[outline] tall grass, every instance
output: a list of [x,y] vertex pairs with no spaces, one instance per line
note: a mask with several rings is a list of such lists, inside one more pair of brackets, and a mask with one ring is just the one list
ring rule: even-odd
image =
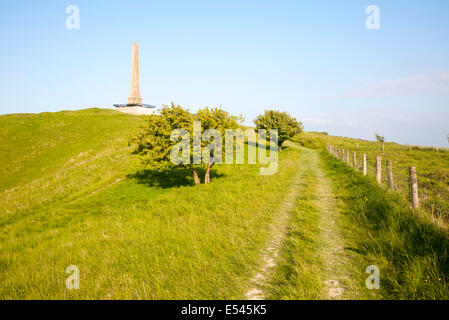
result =
[[[338,148],[357,152],[358,170],[361,170],[363,153],[367,155],[368,174],[374,176],[376,171],[375,164],[376,156],[380,156],[382,160],[382,183],[386,188],[387,182],[386,160],[392,161],[395,190],[400,193],[404,198],[409,199],[410,194],[409,187],[409,166],[415,166],[418,174],[419,192],[420,200],[422,205],[429,214],[443,223],[449,224],[449,150],[440,148],[438,153],[434,148],[426,147],[413,146],[409,152],[409,146],[390,142],[386,143],[384,152],[380,143],[372,141],[331,136],[314,132],[308,132],[294,140],[308,148],[326,149],[326,142]],[[349,161],[352,161],[352,153]]]
[[353,244],[352,255],[359,267],[354,269],[361,284],[368,275],[363,272],[368,265],[376,265],[380,268],[381,276],[381,289],[376,294],[385,299],[447,299],[449,295],[449,240],[446,232],[436,226],[424,215],[410,209],[403,198],[396,194],[387,192],[376,183],[372,178],[363,176],[344,163],[331,156],[323,150],[321,156],[325,159],[327,174],[333,179],[335,193],[344,201],[341,209],[346,213],[348,223],[355,226],[347,230],[345,236],[348,242]]

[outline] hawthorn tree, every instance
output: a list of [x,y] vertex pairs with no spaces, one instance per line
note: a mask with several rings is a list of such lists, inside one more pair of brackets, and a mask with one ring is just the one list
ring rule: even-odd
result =
[[[206,184],[210,182],[210,171],[216,163],[215,159],[215,152],[219,150],[220,155],[219,158],[221,158],[225,147],[223,140],[225,137],[225,129],[236,129],[240,128],[240,123],[244,121],[242,116],[239,117],[231,115],[226,111],[220,108],[209,108],[208,107],[199,110],[195,117],[195,120],[200,121],[202,130],[201,134],[203,138],[201,141],[201,147],[203,156],[208,158],[205,162],[206,168],[204,182]],[[219,133],[221,141],[215,141],[216,137],[213,137],[212,142],[217,143],[216,147],[208,154],[205,154],[204,150],[210,143],[208,137],[204,137],[206,130],[215,130]],[[209,151],[206,148],[206,153]]]
[[176,165],[170,160],[170,153],[171,149],[176,143],[170,139],[173,130],[180,128],[186,129],[188,132],[192,132],[193,117],[191,113],[179,106],[175,106],[172,102],[171,106],[163,106],[159,114],[153,114],[149,115],[147,121],[133,137],[131,137],[130,142],[135,148],[132,153],[138,155],[143,164],[155,171],[161,172],[170,170],[175,167],[187,167],[192,171],[194,179],[195,185],[199,184],[198,174],[193,166],[186,165],[182,164]]
[[[200,109],[195,116],[180,106],[175,106],[172,102],[171,106],[163,106],[159,114],[155,114],[149,115],[145,125],[141,128],[139,132],[130,139],[130,144],[136,145],[133,153],[139,156],[141,160],[145,165],[153,170],[161,172],[170,170],[177,167],[182,167],[187,168],[192,172],[195,185],[200,185],[200,179],[198,173],[199,168],[205,167],[205,172],[204,183],[210,183],[210,171],[216,162],[214,153],[218,151],[217,147],[211,149],[211,144],[220,147],[220,155],[222,154],[224,133],[226,129],[234,129],[238,128],[242,118],[233,116],[220,108],[208,108]],[[188,148],[187,150],[177,148],[179,140],[185,141]],[[172,161],[171,157],[173,153],[179,155],[183,160],[179,162]],[[195,142],[199,150],[194,150]],[[212,133],[219,133],[214,135],[207,129],[212,129]],[[200,158],[194,156],[196,151]],[[193,141],[198,138],[201,141]]]
[[384,152],[385,146],[384,148],[385,144],[385,137],[383,136],[381,136],[377,134],[375,134],[376,140],[381,143],[382,143],[382,149]]
[[303,132],[303,126],[301,122],[290,116],[287,112],[283,112],[271,110],[266,110],[264,114],[258,116],[254,122],[256,126],[256,129],[266,129],[268,133],[269,130],[276,129],[278,130],[278,148],[281,153],[282,151],[282,146],[285,141]]

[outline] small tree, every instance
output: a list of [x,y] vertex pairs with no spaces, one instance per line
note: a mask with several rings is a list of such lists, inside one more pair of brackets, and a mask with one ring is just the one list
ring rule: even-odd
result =
[[259,115],[254,122],[256,126],[256,129],[266,129],[268,133],[269,130],[276,129],[278,130],[278,148],[282,153],[282,146],[284,142],[294,136],[303,132],[303,127],[302,123],[298,121],[294,118],[290,116],[287,112],[283,112],[271,110],[267,110],[263,115]]
[[133,154],[138,155],[144,165],[158,172],[168,171],[175,167],[187,167],[192,171],[195,185],[199,185],[200,181],[195,167],[191,165],[187,165],[181,164],[177,165],[170,161],[170,152],[172,148],[176,143],[170,139],[172,132],[177,129],[185,129],[191,134],[193,126],[193,117],[191,113],[179,106],[175,106],[172,102],[171,106],[163,106],[159,114],[155,114],[149,115],[145,125],[141,127],[140,131],[130,139],[130,144],[136,145]]
[[381,143],[382,143],[382,149],[384,152],[385,147],[384,149],[385,143],[385,137],[383,136],[381,136],[377,134],[375,134],[376,140]]
[[447,136],[448,144],[449,142],[449,133]]
[[[203,139],[205,131],[209,129],[216,129],[221,135],[221,141],[224,137],[224,130],[238,128],[241,121],[241,117],[232,116],[227,112],[218,108],[211,109],[207,108],[199,110],[197,114],[193,115],[188,111],[179,106],[175,106],[172,102],[171,106],[165,106],[160,110],[160,114],[153,114],[149,116],[147,122],[136,135],[131,138],[130,144],[136,145],[133,153],[139,156],[144,164],[155,171],[169,171],[176,167],[183,167],[188,168],[192,172],[195,185],[200,185],[200,179],[198,173],[199,168],[206,166],[205,183],[210,183],[210,171],[215,163],[214,161],[207,163],[200,161],[206,146],[211,143],[207,140]],[[172,139],[172,134],[178,130],[183,130],[184,135],[182,139],[187,139],[189,150],[178,151],[184,156],[184,152],[189,153],[185,162],[176,163],[172,161],[171,154],[173,147],[177,145],[178,141]],[[194,156],[194,121],[201,121],[201,131],[196,133],[201,140],[199,159],[199,162],[195,161]],[[213,154],[215,149],[211,151],[213,159]],[[222,140],[219,145],[223,146]],[[176,154],[177,149],[173,149]]]
[[[240,123],[244,121],[242,116],[238,117],[230,115],[228,112],[220,108],[208,108],[208,107],[199,110],[194,119],[201,122],[202,135],[203,137],[206,130],[215,129],[220,133],[222,141],[218,141],[221,146],[221,153],[223,154],[225,146],[223,140],[225,137],[225,129],[236,129],[240,128],[239,122]],[[205,163],[206,167],[204,182],[206,184],[210,182],[210,171],[215,164],[216,164],[214,160],[209,161],[211,162]],[[202,139],[201,149],[203,153],[204,148],[211,142]],[[211,151],[210,157],[215,157],[214,152],[216,151]]]

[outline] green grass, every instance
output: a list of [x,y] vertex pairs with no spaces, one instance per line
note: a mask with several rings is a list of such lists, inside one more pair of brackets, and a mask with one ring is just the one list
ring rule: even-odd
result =
[[[2,210],[0,217],[0,299],[123,299],[223,299],[242,298],[259,260],[260,249],[265,243],[273,213],[279,206],[282,195],[295,173],[300,156],[300,151],[289,149],[281,154],[278,174],[271,176],[259,176],[258,165],[215,166],[211,184],[194,187],[189,171],[177,170],[168,175],[157,174],[146,171],[132,158],[127,143],[129,136],[145,118],[105,110],[89,109],[84,111],[33,115],[9,115],[0,117],[1,142],[0,149],[7,162],[1,173],[0,203]],[[68,291],[65,287],[65,268],[70,265],[78,265],[81,276],[81,290]]]
[[[127,140],[146,118],[108,110],[88,109],[82,111],[0,116],[0,154],[4,162],[0,172],[0,299],[241,299],[251,285],[250,281],[260,266],[260,253],[270,235],[270,226],[294,177],[300,174],[299,196],[290,215],[288,231],[278,265],[267,288],[268,298],[289,299],[323,299],[324,281],[329,277],[325,252],[333,240],[322,233],[334,221],[323,221],[323,184],[331,183],[335,197],[335,227],[341,238],[347,260],[333,267],[348,275],[346,298],[371,299],[444,299],[448,298],[449,246],[447,232],[440,228],[424,212],[411,210],[400,193],[392,193],[377,185],[372,176],[366,177],[324,151],[312,150],[287,148],[280,155],[278,174],[271,176],[260,176],[258,165],[223,165],[214,167],[211,184],[194,187],[190,171],[180,169],[164,174],[147,171],[132,155]],[[414,149],[410,153],[405,146],[387,144],[386,150],[405,163],[427,159],[417,171],[443,179],[448,153]],[[298,141],[308,147],[325,148],[326,141],[351,150],[357,141],[314,133],[307,133]],[[365,268],[376,264],[381,270],[381,290],[373,291],[365,289]],[[65,268],[70,265],[78,265],[81,277],[80,290],[67,291]],[[377,154],[380,146],[372,142],[359,141],[359,153]]]
[[302,156],[303,164],[301,167],[301,182],[298,189],[299,196],[296,200],[294,209],[290,214],[289,224],[287,236],[281,252],[281,257],[270,284],[267,288],[270,299],[321,299],[324,279],[323,268],[323,261],[319,254],[322,246],[319,227],[320,223],[320,213],[317,209],[314,202],[317,196],[317,178],[312,168],[312,164],[310,160],[310,155]]
[[362,285],[368,275],[364,273],[366,267],[370,265],[377,265],[380,269],[381,289],[377,292],[372,290],[372,298],[393,299],[447,299],[449,295],[449,240],[446,232],[439,228],[424,215],[409,209],[402,197],[395,193],[390,193],[379,187],[372,178],[363,176],[344,163],[331,156],[323,150],[321,156],[325,159],[327,175],[333,180],[334,191],[341,200],[340,210],[345,213],[347,225],[353,225],[344,232],[354,263],[353,275]]
[[2,212],[11,213],[21,210],[38,206],[47,201],[53,202],[59,199],[66,201],[68,196],[74,198],[79,194],[95,190],[104,185],[112,182],[126,174],[127,170],[132,161],[129,157],[128,137],[141,124],[142,118],[135,116],[120,114],[111,110],[88,109],[74,112],[67,112],[32,114],[17,114],[0,116],[0,157],[3,161],[0,171],[0,206]]
[[[366,267],[353,258],[353,248],[358,245],[352,238],[348,237],[348,233],[362,234],[365,230],[348,217],[343,209],[345,204],[340,197],[336,197],[325,172],[322,167],[327,168],[318,150],[302,149],[301,182],[295,207],[290,214],[289,229],[281,254],[280,260],[271,282],[267,287],[270,299],[334,299],[328,292],[333,287],[328,284],[330,280],[338,281],[338,287],[343,288],[344,292],[337,299],[376,299],[377,294],[366,289],[364,280],[358,277],[360,271],[364,271]],[[341,188],[340,183],[335,183],[335,188]]]
[[[416,166],[418,173],[429,175],[434,178],[443,180],[449,188],[449,150],[440,148],[438,153],[430,147],[413,146],[410,152],[408,146],[390,142],[385,142],[385,151],[383,152],[380,143],[373,141],[332,136],[320,133],[311,132],[307,132],[293,140],[304,146],[310,148],[321,149],[325,149],[327,142],[340,149],[357,151],[358,156],[359,166],[361,163],[361,155],[366,154],[370,165],[374,168],[375,156],[381,156],[383,160],[393,160],[397,167],[401,167]],[[357,149],[357,144],[359,144],[359,148]]]
[[[307,132],[294,140],[307,148],[324,149],[328,143],[338,148],[357,152],[357,159],[359,170],[362,165],[362,158],[363,154],[367,154],[368,175],[375,176],[375,162],[376,156],[382,157],[382,182],[385,188],[387,184],[386,160],[392,160],[394,178],[395,190],[400,193],[404,198],[409,199],[409,189],[408,170],[409,166],[415,166],[418,174],[419,192],[422,205],[431,215],[445,223],[449,223],[449,150],[440,148],[439,152],[430,147],[413,146],[409,152],[409,146],[390,142],[385,143],[385,152],[382,151],[381,144],[377,142],[333,136],[314,132]],[[352,153],[349,161],[352,161]],[[358,151],[357,144],[359,145]]]
[[[327,299],[325,281],[330,278],[339,280],[346,292],[340,298],[349,299],[447,299],[449,295],[449,240],[447,232],[436,225],[425,213],[411,210],[399,194],[390,192],[379,186],[372,177],[366,177],[343,162],[330,155],[325,151],[306,151],[302,152],[303,165],[301,167],[302,180],[295,209],[291,213],[288,233],[281,253],[281,257],[271,282],[267,287],[270,299]],[[323,202],[323,191],[319,192],[319,185],[325,182],[330,181],[335,198],[331,203],[334,220],[326,223],[326,206]],[[378,266],[380,270],[380,290],[368,290],[364,282],[369,275],[365,273],[366,268],[372,265]],[[329,260],[324,253],[329,246],[336,248],[342,246],[342,253]],[[341,240],[336,243],[333,237],[326,237],[334,227]],[[322,161],[318,165],[311,155],[311,152],[319,152]],[[323,167],[327,179],[319,178],[317,166]],[[330,194],[324,192],[325,199],[332,198]]]

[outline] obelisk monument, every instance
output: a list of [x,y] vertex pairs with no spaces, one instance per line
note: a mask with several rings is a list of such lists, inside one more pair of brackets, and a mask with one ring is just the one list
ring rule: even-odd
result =
[[140,92],[139,64],[139,55],[138,46],[137,42],[134,42],[132,52],[131,74],[130,89],[130,95],[128,98],[128,104],[114,104],[118,111],[131,114],[138,115],[149,115],[154,113],[155,106],[144,104],[142,102],[142,98]]
[[134,42],[133,46],[132,55],[131,74],[130,91],[130,95],[128,99],[128,105],[142,106],[142,98],[140,94],[140,90],[139,69],[139,57],[138,46],[137,42]]

